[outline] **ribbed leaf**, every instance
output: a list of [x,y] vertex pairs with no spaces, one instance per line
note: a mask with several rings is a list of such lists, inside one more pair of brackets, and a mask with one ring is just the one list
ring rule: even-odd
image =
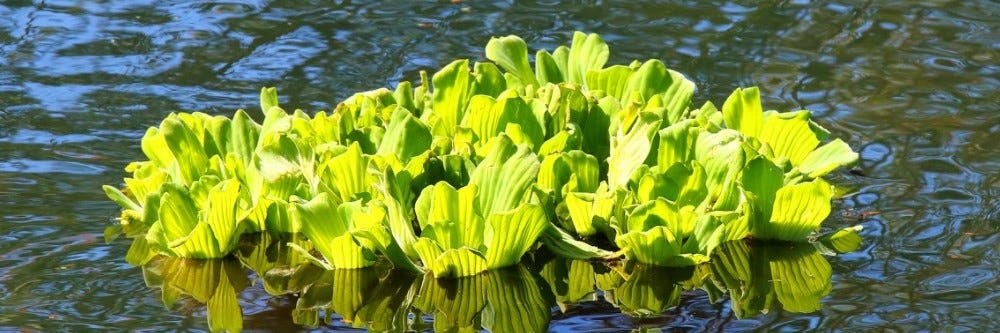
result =
[[615,241],[619,247],[623,249],[627,258],[644,263],[663,266],[682,266],[686,264],[681,259],[680,254],[681,246],[680,242],[668,228],[663,226],[657,226],[645,231],[633,231],[617,237]]
[[521,82],[525,84],[537,85],[535,76],[528,61],[527,47],[524,41],[518,36],[511,35],[505,37],[493,38],[489,41],[485,49],[487,59],[493,61],[508,72],[516,75]]
[[706,183],[710,195],[717,198],[722,194],[726,184],[735,180],[735,177],[744,165],[746,156],[742,146],[742,140],[738,132],[730,130],[724,130],[716,133],[702,132],[697,139],[695,155],[697,160],[704,168],[707,176]]
[[348,148],[346,152],[329,159],[325,164],[327,169],[325,176],[332,189],[336,189],[339,199],[344,202],[367,198],[370,191],[368,171],[368,158],[363,156],[360,146],[355,143]]
[[805,241],[812,231],[818,230],[820,225],[828,216],[831,210],[832,190],[830,185],[821,179],[810,182],[797,184],[784,187],[777,191],[772,215],[769,223],[762,226],[757,223],[758,228],[753,229],[755,224],[751,224],[751,232],[755,238],[772,239],[791,241]]
[[555,59],[550,53],[544,50],[540,50],[536,53],[535,60],[535,70],[536,80],[540,86],[548,83],[557,83],[564,82],[563,72],[560,68]]
[[783,185],[783,179],[784,175],[782,170],[767,158],[760,156],[750,161],[743,171],[741,183],[746,191],[751,193],[753,196],[748,198],[754,209],[754,214],[752,214],[753,221],[769,221],[771,217],[776,193]]
[[240,193],[240,183],[234,179],[230,179],[216,185],[210,192],[208,196],[207,216],[204,216],[204,222],[209,225],[219,245],[228,248],[235,245],[236,240],[239,236],[241,221],[237,220],[238,201]]
[[515,208],[526,200],[530,194],[530,190],[540,166],[538,159],[526,146],[516,146],[505,136],[498,136],[492,150],[472,173],[469,184],[478,186],[477,202],[482,216],[488,216],[493,213],[507,211]]
[[350,269],[367,267],[372,265],[375,259],[374,255],[370,250],[363,247],[349,232],[340,236],[334,237],[329,246],[329,250],[333,257],[324,255],[334,268],[343,268]]
[[692,234],[695,228],[695,219],[697,216],[693,211],[691,206],[680,208],[674,204],[662,199],[656,199],[640,205],[633,210],[627,221],[627,229],[622,231],[628,233],[634,231],[644,231],[661,226],[668,228],[679,240],[687,237]]
[[608,159],[608,182],[612,190],[625,187],[633,173],[644,163],[652,147],[652,140],[658,129],[661,120],[653,114],[642,112],[636,121],[626,133],[619,132],[613,140],[610,155]]
[[265,87],[261,89],[260,98],[260,103],[261,109],[265,112],[271,110],[271,108],[279,106],[279,103],[276,88],[274,87]]
[[558,255],[565,258],[583,260],[588,259],[610,257],[613,253],[608,251],[578,240],[550,222],[539,238],[539,241],[546,246],[549,250]]
[[162,132],[166,143],[173,155],[177,160],[177,167],[179,168],[181,180],[187,185],[200,178],[204,169],[208,164],[208,159],[196,134],[181,121],[176,118],[167,118],[162,123],[160,129]]
[[633,76],[634,70],[626,66],[617,65],[606,68],[594,70],[587,72],[585,76],[587,88],[592,91],[600,90],[604,92],[607,96],[611,96],[620,101],[627,100],[631,92],[628,88],[631,76]]
[[609,54],[609,49],[606,43],[596,34],[585,34],[581,32],[575,32],[571,46],[568,55],[568,60],[566,68],[566,82],[585,85],[585,76],[589,71],[601,69],[607,61]]
[[659,131],[659,141],[657,157],[657,165],[662,169],[668,168],[675,164],[685,162],[693,159],[695,150],[695,142],[698,136],[699,129],[696,126],[695,120],[684,120],[673,124]]
[[141,212],[143,208],[134,202],[118,189],[111,186],[105,185],[102,187],[107,197],[115,202],[124,209],[128,209]]
[[572,192],[568,193],[565,199],[565,204],[574,228],[575,234],[584,237],[590,236],[595,234],[601,229],[607,228],[610,220],[615,203],[615,198],[614,193],[602,187],[595,193],[588,193]]
[[839,139],[836,139],[810,152],[797,167],[798,171],[810,178],[816,178],[824,176],[838,167],[850,165],[858,161],[859,155],[850,148],[846,143]]
[[195,205],[183,188],[172,185],[164,186],[164,193],[160,199],[160,204],[158,220],[166,239],[173,240],[187,236],[195,227],[198,223],[197,210]]
[[491,269],[509,266],[518,263],[520,259],[535,243],[548,224],[544,210],[539,206],[532,204],[524,204],[511,211],[491,215],[487,220],[484,241],[487,247],[485,254],[487,266]]
[[[670,87],[676,83],[673,81],[676,77],[672,75],[671,71],[667,69],[661,61],[652,58],[641,65],[630,78],[625,90],[626,94],[622,97],[629,97],[635,93],[639,93],[642,97],[644,101],[648,101],[655,96],[667,92]],[[683,99],[683,96],[675,96],[676,98]],[[623,104],[627,101],[623,100]],[[664,119],[667,117],[660,117]]]
[[809,124],[810,111],[799,111],[786,113],[769,112],[764,121],[758,137],[760,141],[768,145],[776,158],[786,158],[794,165],[799,165],[811,151],[818,147],[819,141]]
[[184,237],[172,240],[167,244],[177,256],[184,258],[206,259],[221,258],[229,254],[235,246],[235,242],[231,247],[224,244],[219,244],[212,232],[210,226],[206,223],[199,223],[190,233]]
[[414,156],[419,155],[423,153],[430,148],[432,136],[429,128],[405,109],[401,107],[397,107],[393,111],[383,140],[381,142],[377,154],[381,156],[394,155],[401,161],[407,161]]
[[485,272],[489,267],[485,258],[480,253],[470,248],[465,247],[457,249],[447,249],[428,266],[436,278],[443,278],[448,277],[452,278],[470,276]]
[[451,135],[464,116],[466,105],[470,95],[471,81],[468,60],[456,60],[443,68],[433,75],[432,81],[433,89],[432,95],[433,105],[433,112],[442,122],[442,133],[435,133],[439,135]]
[[674,124],[678,122],[682,119],[688,116],[688,110],[691,106],[691,99],[696,88],[694,83],[686,78],[682,73],[667,69],[671,79],[671,83],[662,96],[663,101],[663,105],[666,109],[666,116],[665,121],[670,124]]
[[737,88],[727,99],[723,105],[722,110],[723,115],[727,128],[739,131],[747,136],[756,137],[760,134],[763,126],[763,112],[761,104],[759,91],[757,87],[752,87],[744,89]]
[[141,141],[141,148],[146,157],[160,168],[167,169],[173,165],[176,159],[170,149],[166,142],[166,138],[160,129],[153,127],[149,127],[145,133]]
[[858,233],[862,230],[862,226],[858,225],[859,226],[846,227],[824,236],[819,240],[820,244],[838,253],[846,253],[855,251],[860,247],[863,240]]

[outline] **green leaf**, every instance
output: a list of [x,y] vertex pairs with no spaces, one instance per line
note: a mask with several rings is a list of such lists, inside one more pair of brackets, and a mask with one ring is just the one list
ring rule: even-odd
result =
[[238,110],[234,115],[231,124],[230,138],[225,142],[226,152],[234,154],[241,161],[243,165],[249,165],[259,139],[260,126],[256,123],[242,110]]
[[228,248],[234,246],[237,239],[242,228],[239,228],[240,222],[236,218],[238,207],[237,202],[239,198],[241,186],[239,182],[234,179],[230,179],[216,185],[210,192],[208,196],[207,216],[204,217],[205,222],[209,225],[219,245]]
[[675,205],[663,199],[656,199],[637,206],[628,217],[627,228],[622,232],[645,231],[660,226],[668,228],[672,234],[680,240],[685,238],[693,233],[695,226],[695,219],[697,215],[693,213],[691,205],[683,208],[679,208]]
[[773,212],[769,223],[763,224],[751,224],[751,232],[755,238],[784,240],[793,242],[806,240],[813,231],[818,230],[820,225],[828,216],[831,210],[832,190],[830,185],[821,179],[810,182],[797,184],[784,187],[776,192]]
[[489,269],[504,267],[516,264],[520,259],[535,243],[539,236],[547,226],[548,222],[544,211],[540,206],[532,204],[524,204],[511,211],[491,215],[487,218],[484,241],[487,247],[485,252],[486,262]]
[[736,130],[741,132],[748,136],[756,137],[761,133],[764,118],[760,98],[760,94],[757,87],[752,87],[744,89],[737,88],[727,99],[723,105],[722,111],[726,126],[730,129]]
[[653,114],[642,112],[636,122],[625,134],[622,128],[612,141],[611,155],[608,159],[608,181],[611,189],[625,188],[632,175],[644,162],[652,147],[652,140],[658,129],[661,120]]
[[575,239],[570,235],[550,222],[539,238],[539,241],[547,247],[552,252],[564,258],[585,260],[589,259],[611,257],[614,253],[599,248],[582,241]]
[[758,137],[760,141],[768,145],[776,158],[787,158],[794,165],[800,165],[806,156],[818,146],[819,140],[811,129],[809,123],[810,112],[806,111],[784,113],[769,112],[764,121]]
[[846,227],[824,236],[819,239],[819,243],[825,247],[831,249],[837,253],[847,253],[855,251],[861,246],[863,240],[858,233],[862,230],[862,226],[858,226]]
[[260,103],[262,111],[266,113],[274,107],[278,107],[279,103],[276,88],[274,87],[266,87],[261,89],[260,98]]
[[632,231],[620,236],[616,238],[615,242],[625,253],[627,258],[639,261],[638,262],[663,266],[680,266],[684,265],[680,262],[681,246],[680,241],[675,236],[667,227],[662,226],[658,226],[644,231]]
[[462,122],[461,126],[471,128],[478,139],[480,145],[484,144],[501,133],[510,131],[511,125],[519,126],[518,134],[523,137],[532,148],[540,146],[544,139],[544,129],[540,120],[536,116],[531,105],[522,98],[504,93],[496,100],[486,96],[478,95],[471,99],[469,109],[469,113]]
[[160,199],[158,222],[163,231],[164,236],[169,240],[173,240],[188,236],[198,223],[196,204],[193,203],[185,190],[176,185],[170,184],[173,186],[164,186],[164,192]]
[[486,271],[489,267],[485,258],[476,250],[466,247],[455,249],[447,249],[430,264],[430,269],[436,278],[455,278],[475,275]]
[[335,189],[337,195],[342,202],[353,201],[359,199],[365,199],[370,197],[370,191],[368,169],[368,159],[362,153],[360,146],[355,143],[350,146],[345,152],[329,159],[325,164],[326,172],[324,173],[325,182],[329,183],[330,188]]
[[189,184],[200,178],[204,169],[208,164],[208,158],[204,153],[201,143],[195,133],[181,121],[175,118],[168,118],[163,121],[160,129],[162,132],[166,143],[173,155],[178,161],[177,165],[179,169],[181,179],[185,184]]
[[172,240],[166,245],[178,256],[184,258],[204,259],[221,258],[229,254],[232,248],[226,248],[223,244],[219,244],[213,234],[210,227],[207,223],[199,223],[189,234],[181,238]]
[[446,249],[457,248],[464,246],[479,248],[483,243],[484,221],[475,208],[475,204],[477,189],[475,185],[469,185],[457,191],[446,182],[440,182],[423,191],[417,201],[421,211],[418,215],[423,229],[421,236],[433,239],[441,246]]
[[471,84],[468,60],[456,60],[443,68],[433,75],[432,82],[434,89],[432,93],[433,107],[433,112],[443,123],[443,133],[436,133],[443,135],[454,135],[455,128],[461,121],[464,116],[467,102],[471,93]]
[[540,86],[548,83],[559,83],[564,82],[563,70],[558,65],[555,58],[548,52],[544,50],[540,50],[536,53],[535,60],[535,70],[536,80]]
[[642,64],[631,77],[627,85],[626,90],[629,96],[637,92],[641,95],[644,101],[651,99],[654,96],[664,93],[671,84],[673,79],[668,70],[661,61],[655,59],[651,59]]
[[550,312],[549,303],[543,296],[542,290],[535,279],[523,265],[508,269],[489,272],[484,278],[488,279],[486,286],[487,303],[481,312],[482,326],[491,332],[542,332],[547,331],[550,319]]
[[399,160],[404,162],[413,157],[421,154],[430,148],[432,136],[429,128],[405,109],[401,107],[396,107],[393,111],[384,138],[380,144],[377,155],[384,156],[391,154],[395,155]]
[[633,76],[634,70],[626,66],[616,65],[607,68],[594,70],[587,72],[585,76],[587,86],[589,90],[594,91],[600,90],[624,104],[631,95],[632,91],[628,89],[630,82],[630,78]]
[[600,70],[608,60],[609,53],[609,49],[606,43],[596,34],[585,34],[581,32],[575,32],[573,38],[572,44],[569,51],[566,69],[566,82],[585,85],[585,78],[587,73],[592,70]]
[[496,143],[492,150],[472,173],[469,184],[478,186],[478,194],[476,200],[483,216],[489,216],[490,214],[507,211],[515,208],[527,200],[533,183],[540,167],[539,161],[527,146],[515,146],[513,142],[505,136],[501,135],[495,139]]
[[103,185],[102,188],[108,198],[115,202],[124,209],[137,211],[138,212],[142,212],[142,207],[134,202],[118,189],[114,187],[106,185]]
[[511,36],[496,38],[491,38],[485,49],[486,57],[496,63],[507,71],[516,75],[521,82],[537,86],[535,76],[528,61],[527,47],[524,41],[519,37],[511,35]]
[[334,237],[329,246],[333,255],[332,257],[324,255],[334,268],[349,269],[361,268],[371,266],[374,262],[375,258],[373,253],[368,249],[362,246],[349,232],[340,236]]
[[671,82],[666,91],[662,94],[663,104],[666,109],[666,114],[665,121],[670,124],[674,124],[688,116],[688,110],[691,106],[691,100],[695,90],[695,84],[689,80],[681,73],[667,69]]
[[771,279],[776,297],[786,311],[804,313],[814,312],[821,308],[820,300],[831,292],[832,288],[831,278],[832,274],[832,269],[828,261],[813,248],[807,244],[798,244],[791,248],[778,248],[769,246],[763,249],[767,255],[771,273]]
[[565,199],[565,204],[571,220],[573,224],[575,234],[583,237],[587,237],[595,234],[599,231],[609,227],[609,222],[615,203],[614,193],[603,188],[594,193],[588,193],[572,192],[567,195]]
[[480,94],[490,96],[497,96],[507,89],[506,82],[503,76],[495,64],[486,62],[487,63],[477,62],[474,65],[474,81],[473,88],[474,94]]
[[798,171],[810,178],[818,178],[827,174],[838,167],[850,165],[856,162],[859,158],[859,154],[853,151],[846,143],[839,139],[836,139],[832,141],[808,153],[808,154],[797,167]]
[[695,152],[696,140],[699,135],[700,129],[696,127],[695,120],[685,120],[675,123],[659,131],[659,141],[657,157],[657,165],[661,168],[668,168],[677,163],[683,163],[694,158]]
[[783,186],[783,179],[784,175],[782,170],[772,162],[763,156],[760,156],[751,160],[747,165],[743,171],[741,183],[744,189],[752,194],[752,198],[748,198],[753,206],[753,219],[756,221],[770,221],[775,201],[776,192]]

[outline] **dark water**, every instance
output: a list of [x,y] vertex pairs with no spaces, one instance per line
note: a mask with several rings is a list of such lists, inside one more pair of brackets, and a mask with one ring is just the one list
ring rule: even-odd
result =
[[[535,50],[567,43],[574,29],[599,33],[610,43],[612,64],[657,57],[699,84],[696,100],[720,102],[737,86],[760,85],[766,107],[781,110],[804,108],[814,111],[819,121],[861,153],[860,176],[842,170],[833,181],[858,189],[856,194],[840,202],[826,226],[864,225],[862,250],[827,259],[832,267],[832,289],[819,311],[804,314],[781,310],[737,320],[729,303],[711,304],[704,293],[684,293],[680,305],[650,321],[636,321],[603,302],[591,302],[567,313],[552,307],[550,330],[611,332],[651,326],[699,330],[845,330],[850,331],[987,330],[1000,326],[1000,193],[1000,4],[989,1],[949,1],[841,2],[769,1],[759,5],[690,1],[631,1],[620,4],[586,1],[497,3],[300,1],[194,2],[172,1],[0,1],[0,330],[207,330],[204,307],[186,302],[167,310],[160,301],[160,291],[145,286],[141,270],[124,262],[127,240],[105,244],[101,234],[118,210],[100,191],[100,184],[119,184],[125,163],[142,158],[138,145],[143,132],[173,110],[197,110],[226,115],[239,108],[254,109],[260,86],[278,86],[283,104],[316,112],[355,92],[417,79],[419,70],[433,70],[456,58],[483,59],[482,48],[492,35],[518,34]],[[309,329],[291,324],[295,298],[269,296],[258,283],[240,292],[246,328],[264,330]]]

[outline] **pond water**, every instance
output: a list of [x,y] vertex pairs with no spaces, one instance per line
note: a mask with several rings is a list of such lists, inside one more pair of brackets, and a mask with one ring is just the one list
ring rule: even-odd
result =
[[[180,301],[168,310],[161,289],[146,286],[159,275],[124,262],[128,240],[105,243],[102,232],[119,210],[100,190],[101,184],[120,184],[126,163],[142,158],[138,143],[144,131],[172,111],[197,110],[225,116],[242,107],[257,115],[257,95],[261,86],[277,86],[284,105],[312,111],[327,110],[352,93],[419,79],[419,70],[434,70],[457,58],[484,59],[482,48],[491,36],[517,34],[534,50],[568,43],[574,29],[599,33],[611,45],[611,64],[657,57],[698,84],[695,100],[721,103],[736,86],[760,86],[766,109],[812,109],[816,119],[862,154],[856,172],[838,171],[831,181],[857,191],[837,202],[826,227],[863,226],[861,250],[823,259],[832,269],[829,291],[818,310],[802,313],[780,308],[761,314],[747,314],[724,296],[714,304],[706,291],[686,291],[677,295],[677,305],[639,318],[623,313],[623,291],[594,293],[594,299],[565,308],[569,286],[548,286],[553,272],[596,269],[587,263],[550,261],[482,277],[488,295],[499,281],[540,294],[549,331],[613,332],[637,329],[724,330],[968,331],[1000,326],[1000,188],[1000,78],[1000,4],[989,1],[897,1],[887,4],[864,1],[766,1],[757,5],[728,2],[676,1],[526,1],[497,3],[450,1],[424,2],[278,1],[202,2],[186,1],[0,1],[0,216],[0,330],[36,331],[99,330],[208,330],[207,309],[195,301]],[[306,321],[293,296],[270,296],[261,276],[253,275],[254,283],[236,288],[245,330],[349,329],[351,325],[337,318],[317,328],[294,323]],[[378,283],[401,287],[383,293],[425,292],[426,280],[375,271],[368,277],[332,277],[368,286]],[[212,263],[190,269],[229,274],[232,263]],[[676,272],[649,279],[683,285]],[[454,292],[463,286],[436,286]]]

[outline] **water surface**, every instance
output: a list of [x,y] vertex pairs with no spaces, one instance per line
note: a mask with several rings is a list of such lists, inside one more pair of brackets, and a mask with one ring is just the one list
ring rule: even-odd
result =
[[[0,3],[0,115],[0,330],[206,330],[205,307],[190,303],[165,309],[158,289],[146,287],[141,269],[124,263],[127,240],[105,244],[101,233],[117,214],[117,207],[102,195],[100,184],[120,184],[125,163],[142,158],[138,145],[143,132],[172,111],[202,111],[225,116],[242,107],[254,114],[260,86],[277,86],[284,105],[312,111],[327,110],[351,93],[418,79],[419,70],[434,70],[456,58],[484,59],[482,48],[491,36],[518,34],[534,49],[566,44],[574,30],[600,33],[611,46],[611,64],[657,57],[698,84],[695,100],[720,103],[736,86],[760,86],[765,107],[781,110],[810,109],[819,121],[862,154],[857,173],[839,172],[832,181],[857,190],[840,202],[826,225],[833,228],[862,224],[864,246],[859,252],[828,258],[833,271],[830,291],[818,311],[804,314],[781,310],[734,320],[731,302],[711,303],[701,291],[682,294],[680,304],[652,320],[636,321],[601,300],[588,303],[567,314],[552,306],[549,330],[611,332],[651,326],[699,330],[980,330],[1000,326],[995,311],[1000,299],[1000,113],[1000,4],[989,1],[896,1],[891,3],[852,1],[766,1],[756,6],[738,2],[662,1],[597,2],[593,1],[437,2],[269,1],[198,2],[192,1],[4,1]],[[259,283],[240,292],[246,329],[266,330],[309,329],[290,320],[295,298],[269,296]]]

